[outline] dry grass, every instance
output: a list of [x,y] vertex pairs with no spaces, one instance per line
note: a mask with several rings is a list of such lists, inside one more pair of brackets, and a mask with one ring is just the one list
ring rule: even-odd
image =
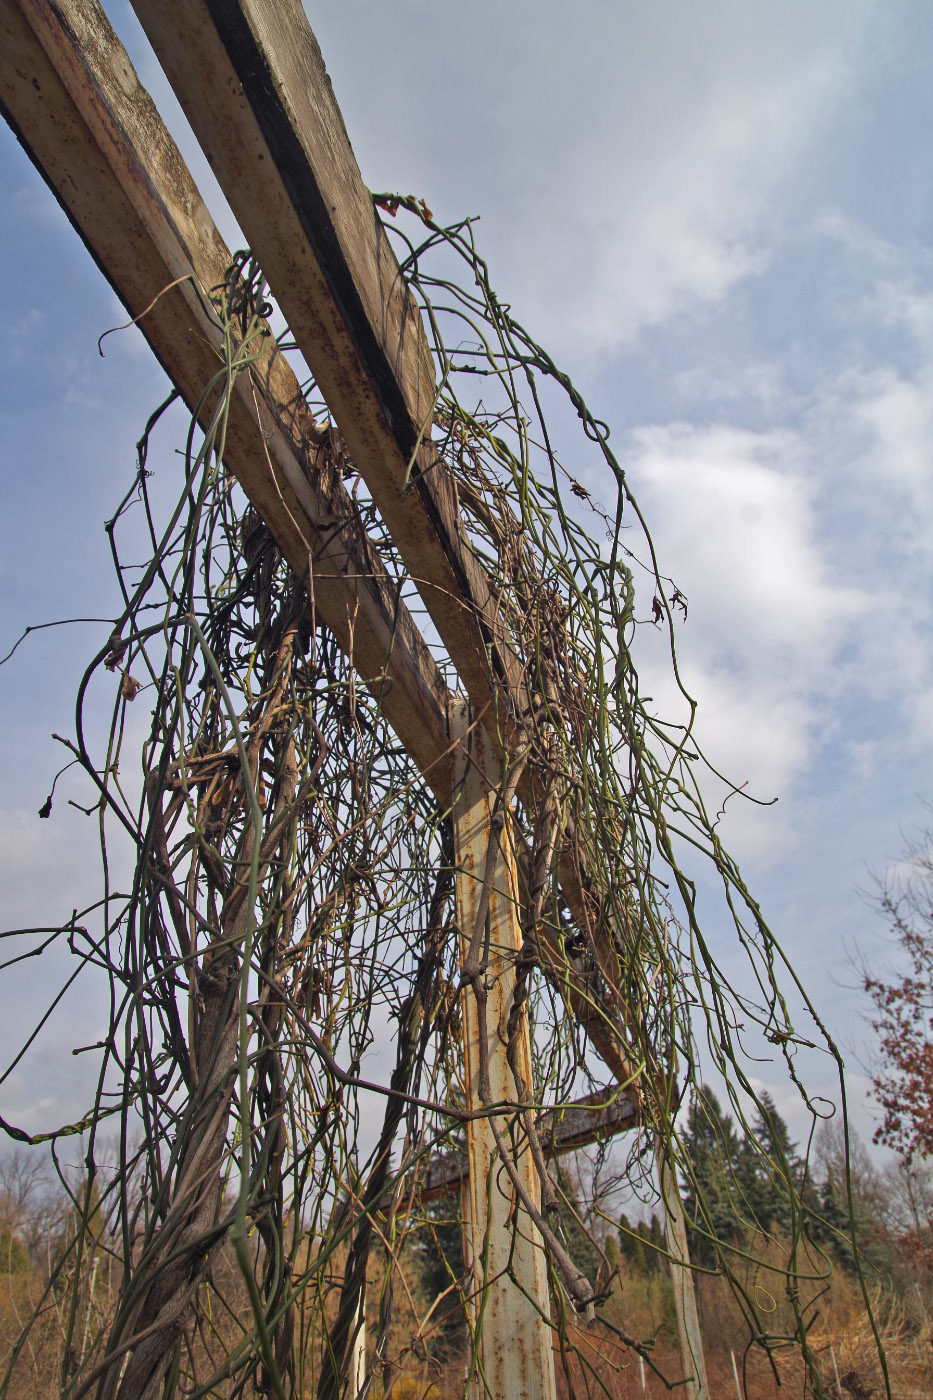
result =
[[[0,1375],[9,1370],[8,1397],[63,1395],[68,1377],[95,1364],[113,1318],[121,1282],[119,1264],[102,1235],[93,1242],[77,1283],[66,1264],[55,1287],[48,1287],[49,1272],[68,1237],[68,1212],[46,1211],[44,1236],[24,1218],[18,1224],[10,1202],[0,1212]],[[438,1308],[420,1283],[418,1261],[409,1255],[387,1270],[382,1245],[371,1261],[367,1303],[367,1345],[370,1358],[382,1330],[382,1349],[371,1400],[452,1400],[463,1394],[468,1345],[454,1293]],[[655,1341],[649,1356],[668,1383],[682,1378],[670,1284],[663,1269],[642,1272],[619,1260],[620,1277],[594,1328],[570,1327],[567,1335],[578,1356],[556,1354],[561,1397],[603,1394],[606,1400],[657,1400],[673,1392],[619,1337],[618,1331]],[[793,1346],[775,1352],[772,1369],[761,1349],[748,1346],[749,1329],[724,1279],[702,1275],[698,1292],[712,1400],[731,1400],[736,1393],[733,1355],[747,1400],[778,1400],[805,1394],[803,1365]],[[838,1269],[828,1289],[813,1283],[810,1340],[828,1395],[836,1395],[836,1374],[841,1382],[840,1400],[884,1396],[884,1382],[866,1309],[855,1283]],[[898,1400],[927,1400],[933,1393],[933,1320],[919,1284],[901,1298],[877,1285],[872,1307],[887,1355],[892,1394]],[[192,1373],[205,1382],[240,1337],[249,1312],[232,1256],[221,1254],[214,1265],[219,1287],[231,1308],[220,1310],[217,1291],[204,1290],[201,1324],[185,1340]],[[309,1294],[295,1333],[300,1358],[295,1395],[308,1400],[315,1394],[322,1339],[319,1324],[335,1315],[342,1260],[334,1254],[316,1292]],[[782,1259],[780,1242],[772,1242],[757,1263],[747,1263],[742,1279],[774,1331],[791,1323],[791,1312],[776,1283]],[[384,1278],[394,1277],[390,1321],[385,1327]],[[209,1392],[219,1400],[231,1393],[232,1382],[223,1380]],[[439,1323],[453,1309],[454,1325],[444,1330]],[[23,1329],[30,1318],[35,1318],[23,1343]],[[309,1241],[305,1266],[314,1255]]]

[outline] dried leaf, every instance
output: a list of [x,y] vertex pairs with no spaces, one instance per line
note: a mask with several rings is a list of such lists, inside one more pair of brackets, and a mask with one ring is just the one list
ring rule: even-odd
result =
[[216,807],[224,805],[230,800],[233,795],[234,787],[234,777],[228,776],[220,783],[211,796],[211,806]]
[[112,673],[117,669],[124,656],[126,649],[126,642],[121,639],[118,634],[113,634],[110,639],[110,646],[111,650],[104,660],[104,665],[106,669]]
[[141,687],[141,683],[131,676],[128,671],[123,671],[120,689],[120,694],[122,698],[129,702],[134,701]]
[[38,816],[43,819],[47,819],[50,817],[52,810],[52,794],[50,793],[47,797],[43,805],[38,811]]

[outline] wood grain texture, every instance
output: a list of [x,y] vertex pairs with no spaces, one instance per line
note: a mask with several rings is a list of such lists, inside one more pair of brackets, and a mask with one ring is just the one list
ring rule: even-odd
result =
[[[554,1400],[556,1390],[550,1326],[545,1322],[551,1312],[546,1259],[541,1235],[505,1169],[492,1126],[494,1118],[505,1142],[513,1145],[515,1167],[525,1197],[540,1211],[541,1185],[517,1114],[512,1110],[469,1119],[466,1125],[467,1172],[464,1187],[465,1242],[474,1282],[473,1315],[479,1331],[484,1386],[475,1380],[470,1394],[504,1400],[520,1396],[533,1400]],[[460,1003],[463,1028],[465,1102],[472,1112],[485,1107],[480,1088],[481,1042],[485,1049],[489,1089],[487,1104],[515,1103],[516,1085],[508,1062],[505,1033],[516,984],[515,962],[522,945],[517,877],[507,841],[498,845],[488,913],[483,979],[487,997],[485,1017],[479,1015],[473,987],[463,984]],[[470,725],[468,704],[458,700],[451,710],[451,733],[456,742],[457,797],[453,810],[456,904],[462,967],[466,958],[479,907],[489,853],[492,812],[502,780],[501,764],[483,727]],[[533,1084],[529,1025],[523,1016],[516,1053],[526,1085]]]
[[[487,576],[463,540],[454,479],[432,449],[429,430],[435,392],[434,370],[417,307],[412,303],[357,166],[320,50],[298,0],[131,0],[143,26],[264,272],[414,582],[477,714],[500,755],[518,739],[512,720],[531,708],[522,665],[497,619]],[[577,997],[595,1048],[622,1084],[632,1077],[632,1067],[606,1022]],[[586,881],[574,863],[571,839],[559,856],[561,890],[579,927],[589,927]],[[605,941],[598,951],[603,976],[613,988],[615,956]],[[527,785],[522,796],[533,811],[536,797]]]
[[430,429],[436,391],[434,369],[421,322],[360,175],[316,40],[298,0],[134,0],[134,7],[276,297],[465,687],[491,735],[525,704],[520,665],[497,621],[486,575],[462,540],[454,481],[430,444]]
[[[220,335],[199,298],[223,280],[232,259],[174,143],[99,5],[92,0],[0,0],[0,102],[6,117],[132,318],[158,299],[139,324],[156,355],[192,410],[220,364]],[[386,716],[436,792],[446,801],[452,781],[447,732],[446,685],[360,520],[288,364],[270,339],[251,376],[239,376],[230,413],[226,460],[292,566],[313,590],[315,608],[353,660],[360,674],[379,691]],[[178,278],[187,279],[160,297],[162,290]]]
[[[638,1119],[634,1108],[627,1098],[620,1096],[607,1100],[603,1093],[587,1096],[562,1109],[546,1111],[537,1117],[537,1127],[542,1149],[546,1157],[551,1158],[606,1139],[636,1126]],[[424,1201],[429,1202],[459,1191],[467,1175],[467,1155],[455,1149],[432,1159],[419,1185],[419,1196]]]

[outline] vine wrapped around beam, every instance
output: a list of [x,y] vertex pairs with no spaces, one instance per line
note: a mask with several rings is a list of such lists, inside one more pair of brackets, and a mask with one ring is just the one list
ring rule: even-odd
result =
[[[463,980],[457,965],[450,814],[389,730],[379,699],[314,613],[314,554],[303,577],[291,570],[223,465],[229,395],[268,338],[261,271],[243,254],[211,296],[224,356],[201,404],[211,407],[206,433],[190,421],[176,503],[164,510],[150,493],[151,452],[166,404],[146,425],[135,478],[108,529],[123,606],[82,680],[71,749],[97,793],[103,878],[100,902],[62,925],[83,976],[104,975],[111,1004],[95,1102],[84,1121],[86,1167],[70,1237],[8,1363],[0,1394],[17,1393],[48,1298],[62,1300],[61,1394],[133,1400],[157,1395],[347,1395],[365,1322],[368,1338],[360,1394],[410,1372],[437,1386],[474,1369],[464,1311],[470,1286],[450,1235],[461,1226],[457,1202],[421,1199],[432,1161],[460,1145],[465,1118],[460,1006],[483,983],[482,924]],[[561,1357],[574,1392],[606,1393],[606,1371],[652,1349],[602,1307],[615,1287],[598,1228],[590,1233],[602,1265],[587,1278],[574,1258],[572,1213],[536,1132],[537,1116],[577,1102],[597,1115],[623,1097],[637,1109],[626,1162],[603,1144],[600,1167],[648,1190],[652,1157],[689,1187],[719,1267],[732,1281],[755,1342],[769,1354],[795,1343],[819,1395],[819,1370],[806,1342],[810,1310],[829,1269],[785,1161],[765,1164],[788,1195],[793,1229],[779,1270],[793,1326],[769,1334],[731,1246],[720,1241],[675,1115],[701,1060],[698,1037],[729,1086],[736,1111],[756,1102],[739,1028],[755,1026],[778,1049],[797,1084],[794,1054],[806,1040],[791,1025],[783,986],[805,995],[718,838],[704,801],[691,698],[683,724],[663,724],[642,698],[632,652],[639,608],[667,629],[675,678],[675,613],[687,603],[663,574],[603,424],[493,294],[469,222],[443,230],[416,201],[383,196],[405,276],[430,326],[440,386],[426,438],[456,479],[463,538],[489,577],[501,636],[522,663],[521,703],[495,715],[501,734],[522,739],[506,770],[494,840],[510,844],[521,872],[523,933],[507,1039],[527,1020],[534,1050],[533,1083],[514,1072],[513,1130],[498,1143],[508,1168],[529,1143],[542,1183]],[[700,926],[686,852],[703,853],[719,875],[756,994],[732,988]],[[554,388],[566,395],[617,496],[605,513],[560,462],[547,425]],[[377,544],[402,604],[415,590],[337,435],[320,421],[320,464],[351,482],[356,524]],[[149,555],[142,572],[124,559],[120,533],[142,525]],[[113,1297],[97,1297],[92,1260],[108,1254],[116,1267]],[[98,1168],[103,1137],[119,1124],[119,1148],[109,1177]],[[604,1343],[597,1349],[576,1314],[593,1308]],[[103,742],[96,733],[101,695],[109,692],[113,713]],[[463,285],[429,268],[463,258]],[[642,533],[642,555],[621,533],[631,518]],[[379,1063],[394,1040],[391,1073]]]

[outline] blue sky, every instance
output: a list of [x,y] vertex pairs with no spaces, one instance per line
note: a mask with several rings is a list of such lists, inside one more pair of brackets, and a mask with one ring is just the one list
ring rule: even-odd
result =
[[[898,856],[932,800],[933,704],[930,587],[933,528],[933,201],[928,143],[933,124],[933,28],[922,0],[703,0],[583,0],[572,8],[546,0],[458,5],[412,0],[325,0],[308,6],[366,183],[423,195],[442,220],[479,212],[479,237],[498,289],[605,417],[668,570],[691,600],[680,644],[690,686],[700,702],[699,735],[714,762],[775,807],[732,803],[722,828],[760,902],[843,1046],[860,1097],[871,1034],[851,958],[890,959],[882,924],[857,891]],[[103,525],[131,472],[135,441],[165,382],[136,331],[110,337],[100,360],[96,337],[126,316],[7,129],[0,130],[0,234],[8,291],[0,389],[5,537],[0,569],[0,655],[27,624],[65,615],[106,616],[114,607]],[[35,817],[61,759],[49,732],[69,730],[75,682],[100,628],[39,633],[0,674],[0,865],[6,925],[57,920],[90,884],[94,832],[62,795],[48,824]],[[32,1130],[77,1111],[84,1071],[69,1049],[99,1036],[102,1010],[88,993],[73,996],[29,1067],[0,1085],[0,1112]],[[189,162],[226,237],[236,245],[235,227],[126,5],[106,8]],[[13,1045],[48,986],[29,963],[0,988],[0,1045]],[[763,1063],[759,1075],[789,1110],[776,1072]],[[830,1078],[814,1059],[810,1079]]]

